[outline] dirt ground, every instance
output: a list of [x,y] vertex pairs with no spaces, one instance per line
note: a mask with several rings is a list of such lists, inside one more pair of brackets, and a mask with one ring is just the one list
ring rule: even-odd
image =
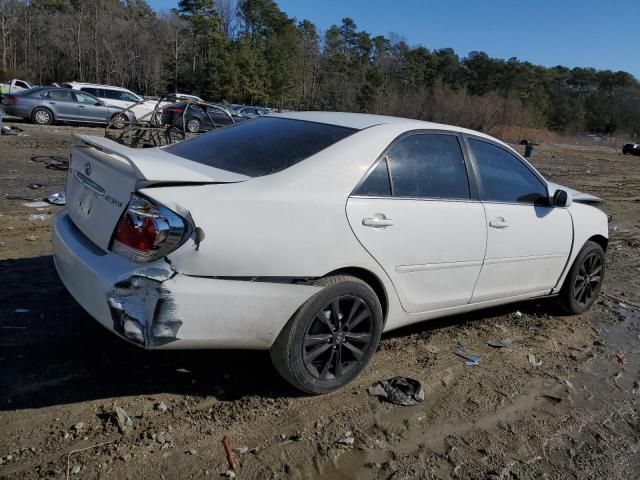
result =
[[[277,375],[266,352],[224,351],[144,352],[103,330],[75,303],[58,280],[51,259],[51,217],[61,207],[31,208],[6,196],[35,198],[62,190],[67,172],[47,168],[47,159],[32,161],[32,156],[67,155],[72,132],[103,134],[100,128],[20,125],[29,136],[0,137],[0,446],[0,478],[77,478],[126,479],[249,478],[398,479],[423,478],[498,479],[628,479],[640,477],[640,347],[640,159],[624,156],[609,149],[562,146],[538,146],[532,162],[551,180],[605,198],[604,211],[613,216],[604,294],[589,312],[575,317],[559,316],[547,302],[531,302],[428,322],[385,335],[371,365],[350,387],[318,398],[297,395]],[[408,408],[381,402],[366,391],[375,381],[400,375],[420,380],[427,396],[422,404]],[[472,368],[451,353],[458,344],[481,357],[480,365]],[[120,406],[132,420],[132,426],[120,434],[114,412]],[[227,435],[238,465],[234,475],[229,469],[222,440]],[[497,350],[487,345],[488,340],[502,340],[509,346]],[[530,353],[542,364],[535,366],[528,361]],[[46,185],[43,189],[28,189],[33,182]]]

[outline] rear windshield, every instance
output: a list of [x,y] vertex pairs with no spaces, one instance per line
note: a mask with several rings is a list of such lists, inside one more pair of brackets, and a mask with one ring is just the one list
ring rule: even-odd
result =
[[270,117],[272,118],[257,118],[223,128],[217,129],[190,140],[166,147],[166,151],[178,156],[209,166],[252,177],[263,176],[279,172],[317,153],[344,138],[356,132],[356,129],[305,121]]

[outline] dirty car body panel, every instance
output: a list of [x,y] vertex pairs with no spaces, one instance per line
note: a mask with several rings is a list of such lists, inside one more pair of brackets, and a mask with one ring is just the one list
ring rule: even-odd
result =
[[[310,112],[279,114],[220,129],[168,148],[136,150],[96,137],[76,136],[67,183],[67,206],[55,219],[53,237],[54,257],[59,276],[74,297],[99,323],[126,339],[145,348],[270,348],[287,322],[303,304],[322,290],[316,280],[340,271],[374,281],[384,309],[385,331],[426,319],[556,293],[572,261],[589,238],[607,235],[607,217],[598,209],[577,201],[565,207],[540,206],[545,198],[522,202],[487,198],[469,140],[475,138],[504,150],[540,181],[546,198],[560,187],[548,183],[510,147],[483,134],[449,126],[382,116]],[[443,177],[446,188],[434,183],[424,192],[393,184],[386,175],[424,142],[435,166],[428,172]],[[130,248],[150,225],[154,228],[149,256],[132,257]],[[465,180],[457,185],[447,179],[462,174]],[[173,242],[168,252],[163,250],[165,242]]]

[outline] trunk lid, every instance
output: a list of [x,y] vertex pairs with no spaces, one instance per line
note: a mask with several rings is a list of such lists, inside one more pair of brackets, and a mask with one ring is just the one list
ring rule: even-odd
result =
[[76,135],[70,161],[66,190],[66,209],[72,221],[88,238],[103,250],[108,250],[115,227],[128,204],[132,193],[142,188],[149,188],[155,185],[184,184],[230,183],[244,181],[250,178],[245,176],[210,167],[187,160],[156,148],[148,149],[132,149],[105,138]]

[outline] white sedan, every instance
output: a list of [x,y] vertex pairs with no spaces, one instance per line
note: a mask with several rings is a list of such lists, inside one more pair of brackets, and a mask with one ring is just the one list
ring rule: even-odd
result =
[[67,183],[67,207],[54,219],[54,259],[60,278],[77,301],[106,328],[144,348],[228,348],[269,349],[276,369],[296,388],[317,395],[344,386],[363,370],[376,350],[382,332],[424,320],[532,298],[555,296],[569,313],[579,313],[590,307],[599,293],[604,276],[608,232],[606,215],[592,205],[600,199],[548,182],[509,146],[484,134],[455,127],[412,120],[363,114],[302,112],[260,117],[160,149],[131,149],[102,138],[76,135]]

